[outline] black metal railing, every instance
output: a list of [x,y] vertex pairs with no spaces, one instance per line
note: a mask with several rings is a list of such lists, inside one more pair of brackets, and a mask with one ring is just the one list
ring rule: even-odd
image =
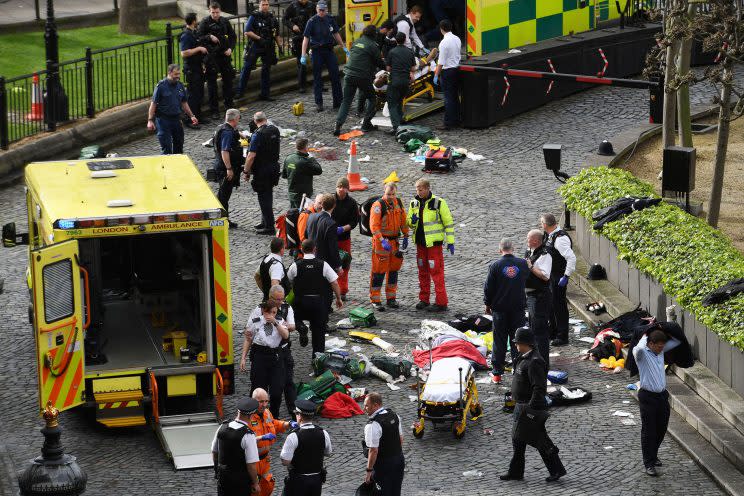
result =
[[[47,83],[51,76],[47,70],[10,78],[0,77],[0,148],[7,149],[10,144],[47,130],[55,130],[57,125],[87,117],[92,119],[97,112],[151,96],[157,82],[164,77],[167,65],[173,63],[181,63],[179,38],[184,26],[174,27],[167,23],[164,36],[138,42],[97,50],[87,49],[83,57],[59,63],[53,76],[58,77],[62,91],[48,96]],[[233,64],[238,74],[242,68],[246,40],[242,32],[249,15],[227,16],[237,34],[237,44],[232,56]],[[280,2],[271,6],[271,12],[279,19],[282,42],[277,48],[280,58],[291,56],[291,27],[285,25],[282,19],[287,2]],[[251,12],[257,7],[257,3],[246,1],[245,6]],[[35,93],[38,101],[36,106],[32,108],[32,100]],[[36,90],[33,81],[38,76],[38,85]]]

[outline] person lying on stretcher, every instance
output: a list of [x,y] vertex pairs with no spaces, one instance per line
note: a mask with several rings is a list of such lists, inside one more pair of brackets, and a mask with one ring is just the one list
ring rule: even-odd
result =
[[[416,62],[418,66],[418,69],[415,74],[415,80],[411,84],[412,90],[423,77],[429,74],[433,74],[436,67],[436,58],[439,50],[435,47],[426,57],[420,58],[416,57]],[[387,71],[383,70],[376,73],[374,83],[375,91],[380,95],[384,95],[388,84],[390,75]]]

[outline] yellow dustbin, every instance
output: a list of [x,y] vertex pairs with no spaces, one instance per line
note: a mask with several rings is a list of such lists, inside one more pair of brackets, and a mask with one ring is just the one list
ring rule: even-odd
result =
[[181,347],[186,348],[187,344],[188,333],[184,331],[173,331],[171,334],[173,345],[173,349],[176,360],[180,360],[180,351]]

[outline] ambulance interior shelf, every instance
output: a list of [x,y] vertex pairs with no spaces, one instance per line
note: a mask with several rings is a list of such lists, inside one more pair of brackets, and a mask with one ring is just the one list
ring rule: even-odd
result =
[[[148,234],[124,238],[79,238],[81,264],[88,268],[90,293],[85,302],[92,322],[86,334],[86,370],[94,372],[190,363],[195,360],[181,360],[180,346],[188,347],[194,356],[196,351],[211,351],[212,289],[211,284],[211,240],[208,232],[183,232],[185,233]],[[164,336],[174,330],[186,333],[185,339],[179,342],[179,350],[164,350]]]

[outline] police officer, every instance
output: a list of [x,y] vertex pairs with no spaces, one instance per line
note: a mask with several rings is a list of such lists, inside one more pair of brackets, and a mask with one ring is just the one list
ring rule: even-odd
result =
[[213,440],[211,449],[214,463],[215,476],[218,480],[218,496],[242,496],[248,493],[260,491],[256,468],[259,458],[256,440],[254,433],[249,426],[250,416],[256,412],[259,406],[258,402],[252,398],[243,398],[237,404],[238,414],[235,420],[222,423]]
[[357,90],[361,93],[360,97],[367,101],[365,105],[366,111],[361,129],[366,132],[377,129],[371,122],[376,110],[376,98],[374,89],[372,84],[374,75],[377,69],[383,67],[381,53],[375,39],[378,29],[371,23],[364,28],[360,37],[354,41],[344,69],[345,76],[344,78],[343,99],[336,118],[336,126],[333,133],[337,137],[341,132],[341,127],[345,121]]
[[296,0],[286,8],[283,18],[285,25],[291,29],[292,52],[296,59],[297,63],[298,85],[300,93],[305,93],[307,82],[307,67],[299,62],[302,54],[303,33],[309,19],[315,14],[316,10],[315,2],[308,0]]
[[206,66],[206,72],[210,110],[214,118],[218,118],[217,77],[219,73],[222,78],[222,90],[225,109],[234,107],[233,98],[233,80],[235,74],[231,57],[236,45],[237,37],[235,32],[229,21],[221,16],[221,8],[218,2],[212,1],[209,7],[211,14],[199,23],[198,32],[199,37],[207,37],[209,45]]
[[528,249],[525,257],[530,271],[526,284],[527,308],[530,328],[534,334],[537,350],[546,363],[546,369],[549,370],[550,335],[551,294],[549,281],[552,268],[552,257],[544,245],[542,240],[543,234],[539,229],[532,229],[527,236],[527,243]]
[[401,420],[391,409],[383,407],[381,394],[373,392],[368,394],[364,402],[364,410],[369,416],[369,420],[364,429],[364,442],[367,459],[365,482],[370,485],[373,481],[381,487],[381,496],[400,496],[404,474],[405,462],[404,456],[402,451],[403,435]]
[[284,386],[285,371],[281,351],[282,341],[289,338],[289,330],[284,319],[277,316],[279,304],[267,301],[259,305],[261,313],[258,317],[254,315],[249,318],[244,335],[243,349],[241,355],[240,370],[244,372],[246,368],[246,354],[251,362],[250,378],[251,382],[251,391],[260,388],[268,390],[270,397],[270,410],[274,416],[278,417]]
[[576,264],[576,256],[572,249],[572,241],[570,237],[558,224],[554,215],[550,213],[543,213],[539,219],[544,232],[544,243],[552,257],[551,283],[552,301],[551,326],[552,339],[551,346],[563,346],[568,344],[568,322],[569,318],[566,295],[566,290],[569,278],[575,270]]
[[260,90],[259,99],[269,101],[275,101],[270,96],[270,76],[271,66],[276,65],[278,60],[274,43],[281,47],[282,40],[279,34],[279,24],[277,20],[269,10],[269,0],[260,0],[259,11],[250,16],[245,24],[244,35],[248,40],[245,47],[244,64],[239,78],[238,91],[238,97],[242,97],[247,85],[251,71],[255,68],[256,62],[260,58],[262,62]]
[[310,141],[306,138],[299,138],[296,142],[296,151],[285,158],[282,170],[282,178],[287,179],[290,208],[299,208],[303,195],[309,197],[313,196],[313,176],[321,175],[323,171],[321,166],[315,157],[310,157],[308,147]]
[[252,397],[259,403],[258,411],[251,416],[250,421],[250,427],[255,433],[259,457],[259,461],[256,468],[260,486],[259,496],[270,496],[275,486],[275,480],[271,471],[271,467],[270,463],[271,459],[270,452],[271,446],[276,442],[277,434],[285,432],[291,428],[297,428],[298,425],[293,421],[284,421],[276,419],[267,408],[269,404],[269,397],[267,392],[263,388],[258,388],[253,391]]
[[[204,70],[203,61],[204,57],[208,52],[206,47],[201,44],[197,34],[197,17],[196,13],[191,12],[186,14],[185,19],[186,26],[180,37],[179,45],[181,56],[183,60],[183,70],[188,91],[188,103],[194,114],[199,122],[204,122],[201,111],[204,92]],[[186,126],[197,130],[199,126],[192,124],[190,120],[183,122]]]
[[280,176],[279,160],[280,146],[280,134],[277,127],[268,123],[266,115],[262,112],[256,112],[253,120],[257,127],[251,138],[250,146],[245,162],[244,171],[246,182],[252,174],[253,176],[251,183],[253,190],[257,193],[262,219],[261,223],[255,226],[257,234],[269,235],[275,233],[273,207],[273,188],[278,184]]
[[290,287],[286,274],[286,270],[282,262],[282,257],[284,253],[284,240],[278,237],[273,237],[270,242],[270,253],[263,258],[254,276],[258,285],[262,289],[264,301],[268,299],[270,290],[274,285],[279,285],[288,291]]
[[348,58],[350,53],[348,48],[344,44],[339,33],[339,29],[335,19],[327,14],[328,7],[326,2],[322,0],[316,6],[317,14],[309,20],[304,30],[300,63],[306,66],[308,49],[312,49],[314,97],[318,113],[324,111],[322,93],[323,86],[322,75],[323,67],[327,68],[332,87],[333,109],[341,107],[342,93],[337,60],[332,48],[337,44],[342,46]]
[[[432,194],[430,183],[427,179],[418,179],[415,184],[417,194],[411,202],[407,215],[407,221],[414,233],[414,241],[416,245],[416,254],[420,288],[419,295],[419,302],[415,307],[420,310],[426,308],[434,312],[447,311],[448,300],[445,284],[443,250],[445,246],[453,257],[455,252],[454,223],[450,210],[445,200]],[[429,302],[432,281],[435,289],[435,304],[430,307]]]
[[322,492],[322,485],[325,481],[326,473],[323,463],[323,458],[332,454],[331,440],[328,432],[313,423],[316,410],[316,405],[312,401],[299,399],[296,403],[295,411],[299,427],[291,432],[287,437],[281,451],[280,456],[283,465],[289,467],[289,476],[285,479],[284,496],[320,496]]
[[390,134],[395,136],[403,118],[403,100],[408,93],[411,84],[415,79],[415,72],[417,68],[416,60],[413,51],[409,48],[405,46],[406,34],[399,32],[395,35],[396,47],[390,50],[386,57],[387,70],[390,74],[390,80],[387,87],[386,96],[392,127]]
[[[241,117],[240,110],[231,108],[226,111],[224,123],[218,127],[213,140],[217,176],[219,180],[218,198],[229,217],[229,202],[234,188],[239,186],[243,158],[242,147],[239,141],[240,137],[237,127]],[[228,218],[229,228],[236,228],[238,224]]]
[[[512,397],[516,404],[513,415],[514,425],[512,442],[514,450],[508,472],[500,476],[500,480],[522,480],[524,475],[525,455],[527,443],[526,438],[530,439],[529,443],[537,448],[550,474],[545,481],[554,482],[564,475],[566,471],[558,455],[559,451],[547,434],[544,423],[547,406],[545,398],[547,377],[545,363],[535,348],[534,336],[529,328],[523,327],[516,331],[514,342],[519,354],[514,363],[514,374],[512,382]],[[542,422],[535,421],[542,416]],[[531,414],[532,419],[528,417],[527,413]]]
[[176,64],[169,64],[167,71],[167,77],[158,82],[155,88],[148,111],[147,130],[152,131],[157,130],[157,135],[161,148],[162,154],[183,154],[184,133],[180,118],[181,111],[185,112],[194,125],[198,125],[198,120],[191,110],[187,101],[187,94],[186,89],[180,81],[180,66]]
[[[529,272],[526,260],[513,256],[513,242],[509,239],[505,238],[500,241],[499,248],[502,255],[501,259],[491,264],[484,287],[484,295],[485,313],[493,315],[493,339],[492,368],[491,378],[493,382],[499,384],[503,375],[507,341],[513,342],[515,330],[523,326],[526,302],[525,291],[525,285]],[[510,345],[512,360],[517,358],[516,347]]]
[[303,258],[298,260],[291,265],[288,271],[288,278],[293,283],[295,299],[294,304],[298,321],[309,320],[312,337],[312,352],[314,357],[316,352],[325,352],[325,335],[330,303],[327,299],[329,294],[328,287],[330,285],[335,296],[337,309],[343,308],[338,281],[338,276],[328,263],[315,257],[315,242],[310,239],[305,239],[302,243]]

